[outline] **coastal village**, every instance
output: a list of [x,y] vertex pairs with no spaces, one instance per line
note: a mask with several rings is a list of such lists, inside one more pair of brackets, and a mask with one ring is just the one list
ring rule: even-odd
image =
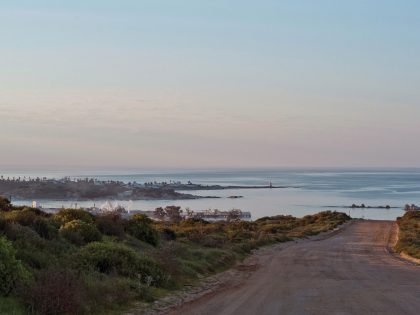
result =
[[[8,177],[1,175],[0,180],[0,194],[7,196],[11,199],[33,199],[32,208],[42,208],[42,204],[35,200],[53,199],[62,200],[75,200],[71,207],[78,208],[77,200],[115,200],[158,199],[173,200],[203,198],[220,198],[211,196],[205,197],[181,193],[176,191],[240,189],[255,188],[281,188],[270,183],[266,186],[228,186],[195,184],[190,181],[183,183],[179,181],[159,182],[155,181],[140,183],[135,181],[126,183],[121,181],[107,180],[100,180],[93,178],[76,178],[66,177],[59,179],[52,179],[45,177],[32,177],[28,176],[18,177]],[[152,210],[127,210],[116,201],[107,201],[99,207],[94,202],[92,206],[84,209],[94,214],[113,213],[118,213],[122,216],[129,217],[135,214],[143,214],[155,220],[167,220],[175,215],[182,219],[194,218],[212,221],[217,220],[233,220],[237,219],[250,220],[252,216],[250,212],[244,212],[238,209],[233,209],[226,211],[216,209],[196,210],[187,209],[183,210],[175,206],[169,206]],[[372,208],[385,209],[398,208],[387,205],[374,207],[354,204],[348,208]],[[413,204],[408,204],[403,208],[407,211],[420,210],[420,207]],[[44,208],[48,212],[57,212],[62,208]],[[234,199],[244,197],[235,195],[226,197]]]
[[[213,186],[206,186],[194,184],[190,181],[183,183],[179,181],[159,182],[155,181],[142,183],[132,182],[125,183],[121,181],[106,181],[89,178],[83,178],[85,179],[65,177],[61,179],[52,179],[36,177],[10,177],[0,176],[0,194],[8,196],[10,200],[18,198],[33,197],[32,208],[39,208],[52,213],[57,212],[62,208],[42,208],[42,202],[35,201],[46,198],[58,198],[64,200],[76,200],[70,208],[78,208],[77,200],[84,199],[108,198],[111,200],[126,200],[135,199],[135,196],[139,197],[138,191],[148,192],[142,195],[140,199],[184,199],[203,198],[200,196],[196,196],[185,194],[175,192],[175,189],[184,190],[190,190],[207,189],[211,190],[220,189],[225,189],[225,187],[217,185]],[[251,213],[242,211],[238,209],[233,209],[229,211],[221,211],[217,209],[196,210],[194,211],[189,209],[181,210],[180,207],[170,206],[163,208],[159,208],[154,211],[140,210],[127,210],[117,202],[107,201],[102,205],[97,207],[95,202],[92,207],[83,208],[89,212],[95,214],[117,213],[124,217],[130,217],[135,214],[143,214],[155,220],[167,220],[177,216],[182,219],[187,219],[192,218],[212,221],[217,220],[231,220],[240,219],[247,220],[251,219]],[[70,187],[78,193],[62,195],[60,189],[68,192]],[[241,198],[244,196],[230,196],[226,198]],[[50,191],[48,195],[43,194],[46,190]],[[166,212],[166,216],[161,214]]]
[[[282,186],[265,185],[249,186],[233,186],[209,185],[195,184],[190,181],[183,183],[179,181],[159,182],[155,181],[151,182],[139,183],[135,181],[126,183],[121,181],[107,180],[100,180],[93,178],[77,178],[65,177],[61,179],[52,179],[44,177],[10,177],[0,176],[0,194],[7,196],[11,199],[25,200],[32,199],[76,200],[96,200],[100,199],[123,200],[179,200],[209,198],[220,198],[216,196],[199,196],[186,193],[187,191],[204,190],[212,191],[216,190],[239,189],[262,189],[287,188]],[[244,196],[229,196],[229,198],[241,198]]]
[[131,182],[125,183],[121,181],[106,180],[100,180],[92,178],[75,178],[65,177],[61,179],[36,178],[26,177],[10,177],[0,176],[0,194],[7,196],[13,200],[38,200],[46,199],[61,200],[95,200],[100,199],[137,200],[154,200],[161,199],[172,200],[189,199],[206,198],[201,196],[195,196],[190,194],[174,191],[179,183],[160,183],[156,182],[143,184],[135,182]]

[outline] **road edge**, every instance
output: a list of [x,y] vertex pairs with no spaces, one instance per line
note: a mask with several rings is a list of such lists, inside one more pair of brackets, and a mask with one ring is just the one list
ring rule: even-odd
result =
[[399,238],[399,228],[398,223],[394,221],[390,229],[387,245],[387,250],[390,255],[399,260],[409,264],[411,265],[420,266],[420,259],[415,258],[411,256],[404,252],[399,253],[395,249],[396,243],[398,242]]
[[163,314],[169,314],[175,311],[180,307],[186,304],[194,302],[201,299],[241,285],[251,274],[259,268],[258,261],[258,257],[272,250],[284,250],[291,246],[305,242],[321,241],[331,238],[345,230],[359,219],[351,219],[331,230],[307,237],[303,238],[296,238],[289,241],[264,246],[254,250],[244,261],[238,263],[234,266],[225,271],[216,274],[206,278],[196,285],[190,288],[183,289],[156,301],[151,306],[144,303],[138,303],[139,309],[134,308],[123,314],[128,315],[146,314],[148,315]]

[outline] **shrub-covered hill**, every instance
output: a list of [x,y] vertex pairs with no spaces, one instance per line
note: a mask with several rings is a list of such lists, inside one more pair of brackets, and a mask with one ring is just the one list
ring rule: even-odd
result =
[[399,252],[403,252],[415,258],[420,259],[420,211],[407,211],[404,216],[397,219],[397,223],[399,227],[399,238],[395,248]]
[[328,211],[300,218],[289,216],[266,217],[253,222],[240,221],[211,223],[201,220],[186,220],[178,222],[157,222],[141,215],[135,215],[129,219],[123,219],[117,214],[94,216],[84,210],[64,209],[54,214],[47,214],[38,209],[12,206],[7,199],[0,198],[0,314],[107,314],[129,308],[132,301],[150,301],[184,285],[193,283],[204,276],[229,268],[259,246],[286,241],[294,237],[303,237],[332,229],[350,219],[346,214]]

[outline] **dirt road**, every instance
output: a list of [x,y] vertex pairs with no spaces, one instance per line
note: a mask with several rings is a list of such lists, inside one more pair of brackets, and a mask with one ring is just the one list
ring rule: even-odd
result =
[[259,268],[239,286],[227,289],[186,304],[172,312],[172,314],[236,314],[240,315],[293,314],[420,314],[420,268],[396,258],[388,253],[387,246],[392,225],[390,221],[359,221],[350,225],[341,232],[324,240],[303,242],[271,251],[259,258]]

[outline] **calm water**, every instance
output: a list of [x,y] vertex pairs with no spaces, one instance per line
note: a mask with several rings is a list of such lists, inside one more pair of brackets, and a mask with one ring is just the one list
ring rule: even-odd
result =
[[[11,171],[2,173],[8,176],[30,175],[34,176],[61,177],[65,175],[69,175],[75,178],[82,177],[93,177],[103,180],[112,180],[145,182],[152,181],[167,181],[172,180],[186,182],[190,180],[195,183],[206,184],[237,185],[266,185],[271,181],[274,185],[291,186],[296,188],[276,189],[255,189],[211,191],[200,191],[192,192],[198,195],[212,195],[222,197],[237,195],[245,196],[241,199],[230,199],[229,198],[169,201],[120,201],[119,203],[130,209],[152,210],[158,206],[177,205],[195,210],[202,210],[210,208],[216,208],[220,210],[228,210],[234,208],[252,212],[253,219],[267,215],[288,214],[299,216],[325,210],[329,206],[336,206],[338,210],[346,211],[353,217],[375,219],[394,219],[404,213],[402,207],[407,203],[420,204],[420,169],[361,170],[339,169],[267,169],[265,170],[215,170],[132,172],[48,172],[38,173],[31,171],[21,172]],[[388,205],[399,207],[399,209],[344,209],[343,206],[348,206],[354,203],[373,206]],[[41,206],[48,207],[74,206],[74,202],[50,201],[40,201]],[[93,206],[93,201],[78,202],[78,206]],[[31,201],[16,202],[22,204],[31,204]],[[100,205],[104,201],[96,201],[96,205]]]

